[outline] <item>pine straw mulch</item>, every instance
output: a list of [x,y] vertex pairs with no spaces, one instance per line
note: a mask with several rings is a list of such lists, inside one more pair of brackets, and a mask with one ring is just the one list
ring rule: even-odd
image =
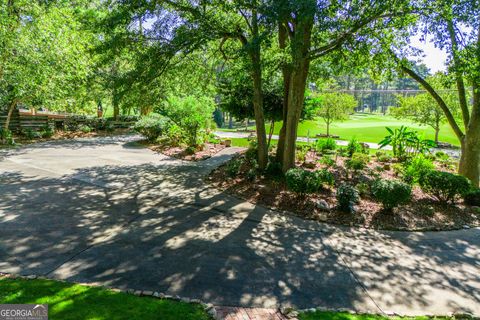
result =
[[[383,230],[404,230],[415,231],[438,230],[452,230],[480,226],[480,208],[465,205],[461,199],[454,204],[442,204],[423,192],[418,186],[414,187],[411,202],[396,208],[390,213],[383,212],[380,204],[373,200],[371,196],[367,194],[362,195],[360,203],[356,205],[354,213],[345,213],[336,209],[337,203],[335,192],[336,186],[346,181],[355,184],[371,180],[378,176],[387,179],[399,179],[392,169],[393,163],[380,163],[373,157],[365,170],[347,178],[344,163],[347,158],[337,157],[335,166],[327,169],[334,174],[336,180],[335,186],[325,189],[319,194],[308,195],[303,197],[287,190],[283,179],[264,176],[258,176],[253,182],[247,179],[248,166],[244,162],[237,177],[231,179],[226,172],[226,164],[213,171],[207,180],[216,187],[236,196],[255,204],[259,204],[278,211],[290,213],[305,218],[333,224],[362,227]],[[329,209],[320,208],[317,203],[322,199],[328,203]],[[315,170],[325,167],[317,163]],[[310,160],[316,159],[316,155],[306,157]],[[448,169],[438,167],[438,169],[448,171]],[[302,166],[301,162],[296,164]]]

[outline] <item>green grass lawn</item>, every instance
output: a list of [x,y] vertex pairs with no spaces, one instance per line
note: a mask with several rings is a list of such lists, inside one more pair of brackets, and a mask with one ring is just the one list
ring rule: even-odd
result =
[[90,319],[100,320],[105,319],[168,319],[175,320],[179,319],[204,320],[211,319],[200,305],[184,303],[170,300],[136,296],[128,294],[105,289],[49,280],[29,280],[0,278],[0,304],[49,304],[49,319],[69,320]]
[[[418,125],[406,120],[399,120],[389,116],[385,116],[377,114],[364,114],[358,113],[351,116],[349,120],[342,122],[337,122],[332,124],[330,130],[331,134],[340,136],[340,139],[349,140],[354,137],[363,142],[370,142],[377,143],[385,137],[387,133],[384,127],[398,128],[403,125],[413,129],[424,135],[425,138],[434,139],[434,130],[430,127]],[[298,136],[305,137],[309,135],[314,138],[316,134],[322,133],[326,133],[326,126],[321,118],[316,120],[307,120],[299,123]],[[448,124],[443,124],[440,133],[439,140],[443,142],[447,142],[455,145],[459,145],[458,140]],[[282,125],[282,122],[277,122],[274,129],[274,133],[278,134]],[[270,125],[266,125],[268,133]],[[221,129],[227,131],[232,131],[227,129]]]
[[423,316],[417,317],[388,317],[376,315],[354,315],[347,313],[325,312],[321,312],[317,311],[312,313],[304,313],[299,315],[299,320],[427,320],[432,319],[441,320],[452,319],[447,317],[437,317],[431,318]]

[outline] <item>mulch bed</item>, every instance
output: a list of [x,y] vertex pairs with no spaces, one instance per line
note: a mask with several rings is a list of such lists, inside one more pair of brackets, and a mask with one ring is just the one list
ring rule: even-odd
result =
[[183,160],[190,161],[201,161],[210,158],[217,153],[227,147],[223,144],[219,144],[205,143],[201,149],[196,150],[194,154],[187,152],[186,148],[177,146],[171,146],[167,144],[162,144],[152,143],[146,140],[139,141],[139,143],[156,152],[161,153],[167,156]]
[[52,137],[48,138],[27,139],[23,136],[19,135],[14,136],[15,143],[21,145],[58,140],[63,140],[79,138],[103,137],[108,136],[114,136],[123,135],[131,133],[131,129],[125,128],[119,128],[111,132],[103,131],[94,131],[86,133],[79,131],[71,131],[57,130]]
[[[437,230],[452,230],[480,226],[480,208],[463,205],[463,199],[454,204],[442,204],[423,192],[418,186],[414,187],[411,202],[394,209],[392,213],[387,213],[382,210],[381,204],[372,199],[368,194],[362,195],[360,203],[356,205],[354,213],[344,213],[336,209],[337,203],[335,195],[335,187],[326,188],[320,193],[303,197],[287,190],[283,179],[263,176],[259,176],[253,181],[248,180],[246,172],[250,169],[244,163],[240,170],[240,174],[233,178],[228,176],[225,165],[214,170],[208,178],[208,182],[228,193],[239,197],[255,204],[260,204],[278,211],[284,211],[301,217],[339,225],[354,226],[385,230],[408,230],[412,231]],[[373,179],[373,171],[386,179],[399,179],[391,168],[393,163],[379,163],[373,156],[367,168],[353,177],[347,178],[343,163],[347,158],[337,157],[335,166],[328,169],[335,177],[337,186],[346,181],[355,184]],[[319,201],[326,201],[330,209],[325,209],[318,205]],[[317,163],[315,169],[323,168],[324,166]],[[378,168],[382,166],[383,170],[380,173]],[[298,167],[303,164],[297,163]]]

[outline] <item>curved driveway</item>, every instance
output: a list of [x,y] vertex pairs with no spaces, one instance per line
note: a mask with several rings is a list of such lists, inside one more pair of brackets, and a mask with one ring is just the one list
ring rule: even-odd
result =
[[209,171],[230,157],[236,150],[232,148],[204,162],[190,163],[174,160],[139,147],[133,141],[136,137],[117,137],[43,143],[17,150],[0,160],[0,272],[44,275],[60,279],[101,284],[114,287],[151,290],[203,300],[217,305],[270,307],[282,305],[292,305],[299,308],[319,307],[350,308],[360,311],[391,312],[410,314],[445,314],[451,312],[469,312],[480,315],[480,229],[428,233],[386,232],[339,228],[280,214],[242,201],[207,186],[202,180]]

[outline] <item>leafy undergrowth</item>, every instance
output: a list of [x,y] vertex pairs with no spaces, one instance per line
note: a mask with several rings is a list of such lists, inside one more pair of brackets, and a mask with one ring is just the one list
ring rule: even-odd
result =
[[49,319],[73,320],[84,319],[167,319],[175,320],[180,319],[204,320],[211,319],[199,304],[190,304],[169,300],[146,297],[141,297],[106,289],[49,280],[31,280],[0,278],[0,304],[49,304]]
[[[306,156],[306,161],[312,163],[316,167],[308,170],[328,170],[334,177],[335,183],[331,186],[326,186],[321,190],[312,194],[301,195],[288,189],[284,178],[269,175],[258,171],[256,176],[252,177],[251,168],[244,154],[212,172],[208,181],[218,188],[252,203],[259,204],[278,211],[286,211],[304,218],[341,225],[354,226],[384,230],[453,230],[463,228],[467,226],[474,227],[480,225],[480,212],[477,208],[467,205],[460,199],[454,204],[445,204],[438,201],[426,193],[416,184],[413,188],[411,201],[394,208],[392,212],[386,212],[382,210],[382,206],[372,195],[370,184],[378,178],[389,180],[400,180],[401,178],[394,170],[399,164],[392,160],[380,162],[376,156],[372,156],[365,168],[357,171],[347,171],[346,164],[349,158],[335,155],[329,156],[332,163],[328,165],[321,163],[324,157],[320,158],[313,152],[309,152]],[[361,193],[361,198],[353,213],[339,211],[336,196],[337,187],[345,183],[364,188]],[[236,174],[232,176],[229,172],[230,163],[236,162],[241,163]],[[437,165],[437,170],[444,171],[450,170]],[[319,205],[320,201],[327,204],[327,209]],[[302,167],[302,162],[297,162],[297,167]]]
[[441,317],[428,317],[424,316],[412,317],[389,317],[377,315],[356,315],[348,313],[324,312],[316,311],[318,312],[313,312],[303,313],[299,315],[299,320],[361,320],[431,320],[429,319],[442,320],[453,319],[455,318]]

